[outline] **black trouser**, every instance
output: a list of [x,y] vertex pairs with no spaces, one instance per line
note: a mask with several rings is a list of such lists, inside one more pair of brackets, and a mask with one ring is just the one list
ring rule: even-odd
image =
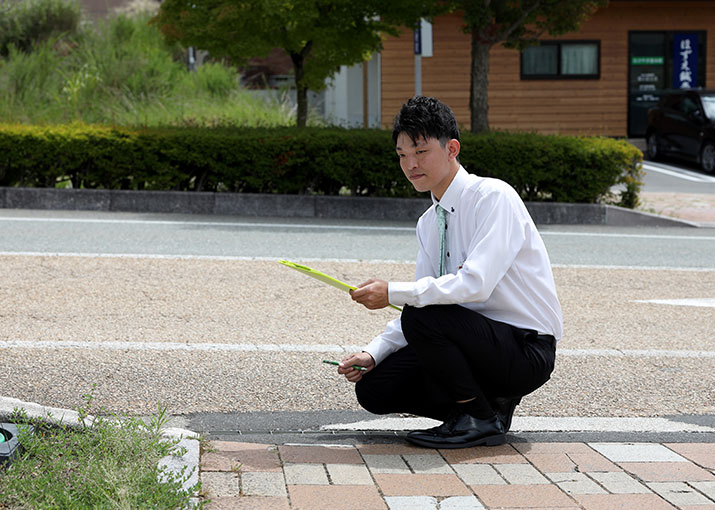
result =
[[403,412],[443,420],[457,402],[474,398],[485,405],[494,397],[520,397],[534,391],[548,380],[554,367],[555,355],[555,343],[553,337],[524,330],[493,320],[459,305],[432,305],[421,308],[405,306],[401,317],[402,331],[409,345],[390,355],[356,384],[356,393],[359,403],[367,410],[376,414]]

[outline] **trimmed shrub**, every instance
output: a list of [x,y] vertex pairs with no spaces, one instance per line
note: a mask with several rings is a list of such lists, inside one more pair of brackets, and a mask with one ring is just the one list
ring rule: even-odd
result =
[[479,175],[497,177],[510,183],[517,190],[524,200],[536,201],[591,203],[609,198],[609,190],[615,185],[625,185],[627,197],[622,194],[620,204],[632,208],[637,205],[637,196],[642,184],[642,153],[624,140],[596,137],[576,137],[527,133],[514,133],[493,132],[486,134],[463,133],[462,138],[462,148],[460,159],[467,170]]
[[[161,128],[133,129],[73,124],[57,126],[0,125],[0,185],[53,187],[67,180],[76,188],[140,189],[298,194],[311,194],[401,197],[420,196],[402,174],[389,131],[328,128]],[[636,205],[640,183],[642,154],[626,142],[614,139],[496,132],[487,134],[463,133],[460,160],[467,170],[479,175],[497,177],[510,183],[525,200],[591,203],[613,199],[609,190],[616,185],[625,185],[620,204],[632,207]]]

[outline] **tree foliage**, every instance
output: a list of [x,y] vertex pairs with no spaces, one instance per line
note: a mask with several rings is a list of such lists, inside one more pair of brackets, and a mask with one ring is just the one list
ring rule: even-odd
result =
[[464,28],[465,32],[471,34],[472,57],[470,95],[471,131],[476,132],[488,130],[488,92],[489,50],[494,45],[500,43],[507,47],[521,50],[536,43],[543,34],[556,36],[575,31],[600,7],[607,5],[608,0],[449,0],[450,10],[463,12]]
[[413,25],[421,16],[429,15],[437,4],[428,0],[386,2],[378,0],[226,0],[164,0],[155,21],[167,38],[180,42],[186,46],[195,46],[209,51],[212,55],[229,57],[234,65],[243,65],[252,57],[265,57],[274,48],[281,48],[289,55],[293,63],[298,99],[297,124],[304,127],[307,116],[307,89],[318,91],[324,88],[326,78],[330,77],[343,65],[352,65],[368,59],[370,54],[381,49],[383,34],[398,35],[400,25]]

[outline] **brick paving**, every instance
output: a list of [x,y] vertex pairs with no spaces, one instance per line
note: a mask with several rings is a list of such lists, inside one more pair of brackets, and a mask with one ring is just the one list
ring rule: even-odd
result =
[[638,209],[642,211],[675,218],[697,223],[703,226],[715,227],[715,194],[707,194],[664,192],[641,192],[641,204]]
[[391,444],[371,444],[350,446],[282,445],[214,441],[202,452],[200,467],[203,499],[209,500],[206,509],[295,510],[482,510],[486,509],[633,510],[715,510],[715,443],[520,443],[455,450],[429,450],[413,447],[397,439]]

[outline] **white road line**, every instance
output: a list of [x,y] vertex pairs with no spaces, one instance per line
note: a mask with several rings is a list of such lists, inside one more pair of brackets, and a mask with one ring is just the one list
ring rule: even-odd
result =
[[[164,220],[99,219],[85,218],[45,218],[23,217],[0,217],[0,221],[13,222],[39,222],[109,224],[146,225],[181,226],[214,226],[258,229],[262,228],[279,229],[347,230],[390,231],[415,233],[414,227],[339,225],[309,224],[301,223],[271,223],[249,222],[216,222],[194,221]],[[540,231],[542,236],[586,237],[609,238],[653,239],[666,240],[702,240],[711,241],[715,240],[714,236],[673,235],[659,234],[633,234],[623,233],[552,231]]]
[[[267,261],[271,262],[283,260],[285,257],[239,256],[199,255],[155,254],[127,253],[103,253],[81,252],[28,252],[20,251],[16,252],[8,251],[0,251],[0,256],[58,257],[114,258],[147,259],[184,260],[234,261]],[[298,259],[303,262],[324,262],[380,264],[384,263],[407,264],[414,264],[415,260],[401,260],[385,259],[383,260],[367,259],[327,258],[301,257]],[[658,268],[660,271],[664,268]]]
[[661,164],[655,164],[651,162],[643,162],[643,169],[646,171],[651,171],[694,182],[715,183],[715,178],[710,176],[704,175],[693,171]]
[[636,300],[633,302],[642,303],[648,303],[665,305],[676,306],[706,307],[715,308],[715,298],[692,298],[688,299],[662,299],[640,300]]
[[0,251],[0,256],[18,256],[41,257],[74,257],[97,258],[116,258],[149,259],[186,260],[208,260],[231,261],[251,261],[255,260],[266,261],[278,261],[282,258],[276,257],[225,256],[201,255],[161,254],[125,253],[108,253],[86,252],[45,252],[23,251],[14,252],[12,251]]
[[557,349],[557,354],[561,356],[587,357],[591,356],[595,357],[599,356],[604,357],[626,357],[630,358],[653,357],[692,358],[702,359],[703,358],[715,358],[715,351],[700,351],[678,350],[661,350],[615,349]]
[[612,270],[634,270],[657,271],[675,271],[698,272],[710,272],[715,271],[715,267],[709,268],[701,268],[669,266],[625,266],[615,265],[611,266],[607,265],[566,264],[552,264],[552,268],[585,269]]
[[[663,418],[646,418],[636,417],[632,418],[614,417],[523,417],[515,416],[512,423],[511,432],[638,432],[642,433],[685,432],[715,432],[715,428],[707,426],[670,420]],[[381,418],[373,420],[367,420],[350,423],[331,424],[322,426],[320,430],[341,431],[401,431],[430,428],[440,424],[438,421],[426,418]]]
[[[62,252],[0,251],[0,256],[58,257],[113,258],[148,259],[181,260],[237,261],[280,261],[286,257],[238,256],[155,254],[127,253]],[[552,264],[552,268],[570,268],[581,269],[671,271],[704,272],[710,272],[715,271],[715,267],[711,268],[704,268],[661,266],[637,266],[566,264]],[[365,263],[370,264],[414,264],[416,260],[376,259],[322,258],[316,257],[301,257],[296,260],[303,262]]]
[[591,233],[587,232],[573,232],[551,231],[540,231],[542,237],[554,236],[577,237],[590,237],[613,238],[644,239],[675,240],[698,240],[715,241],[715,236],[700,236],[651,234],[633,234],[617,233],[595,232]]
[[[40,341],[6,340],[0,342],[0,349],[68,349],[138,351],[237,352],[281,352],[324,353],[348,353],[361,350],[361,346],[329,344],[255,344],[251,343],[239,344],[215,343],[144,342],[130,341],[126,342],[112,341]],[[556,354],[565,356],[588,357],[623,357],[628,358],[651,357],[689,358],[715,358],[715,351],[661,350],[607,349],[558,349]]]
[[323,230],[357,230],[380,231],[394,231],[415,232],[414,227],[341,225],[308,224],[290,223],[235,222],[186,221],[176,220],[147,220],[113,219],[75,218],[9,217],[0,217],[0,221],[17,222],[37,222],[106,224],[133,225],[191,226],[229,227],[240,228],[312,229]]

